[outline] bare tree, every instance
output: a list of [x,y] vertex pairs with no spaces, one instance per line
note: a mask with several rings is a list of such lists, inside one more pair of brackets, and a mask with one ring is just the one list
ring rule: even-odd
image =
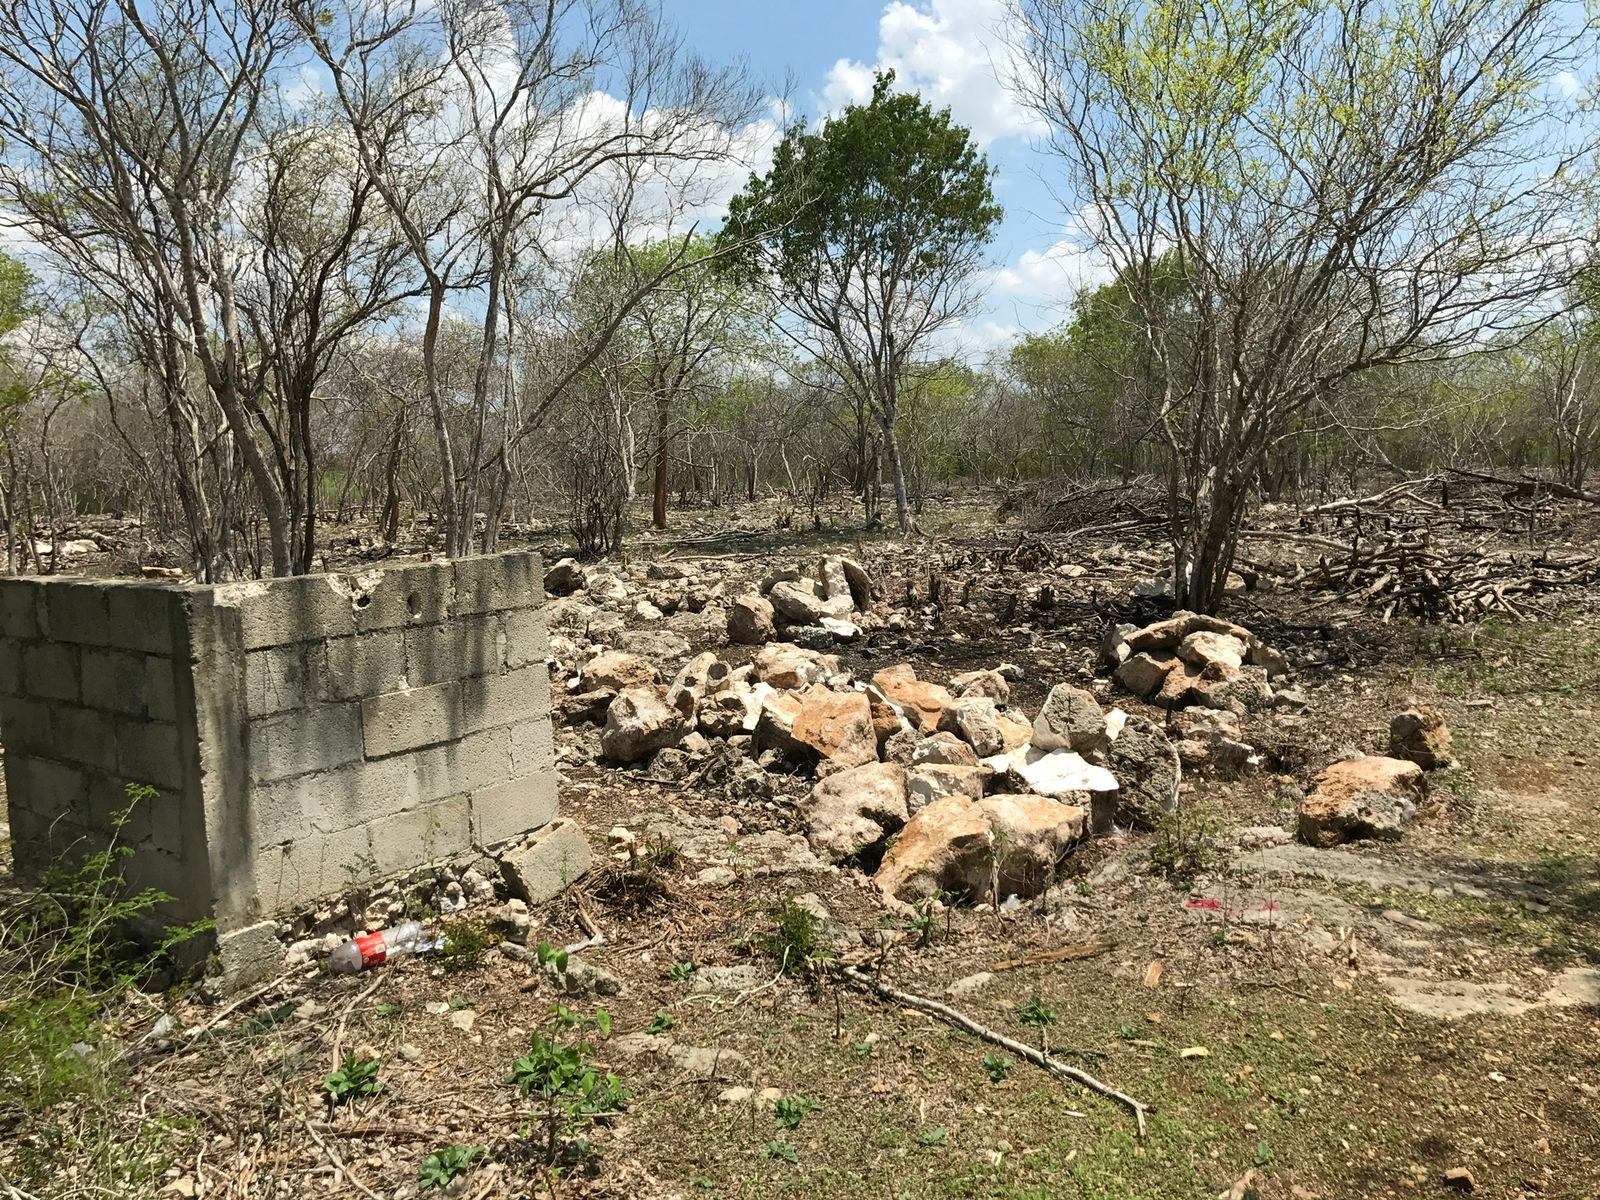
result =
[[[1172,458],[1174,581],[1182,604],[1210,611],[1220,602],[1245,506],[1270,451],[1293,434],[1294,418],[1333,396],[1344,382],[1376,366],[1473,351],[1499,335],[1535,327],[1554,312],[1591,231],[1587,173],[1595,141],[1594,120],[1547,88],[1583,36],[1562,6],[1542,0],[1293,0],[1264,6],[1251,0],[1011,0],[1016,39],[1011,78],[1018,97],[1048,124],[1047,148],[1060,165],[1062,200],[1086,225],[1126,288],[1136,328],[1159,366],[1161,423]],[[1183,304],[1165,303],[1158,285],[1164,263],[1174,263],[1187,285]]]

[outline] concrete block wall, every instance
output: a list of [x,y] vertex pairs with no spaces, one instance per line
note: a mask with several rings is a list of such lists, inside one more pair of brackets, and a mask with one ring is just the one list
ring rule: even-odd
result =
[[330,574],[200,587],[38,578],[0,579],[0,724],[13,840],[19,863],[39,862],[102,842],[126,783],[148,784],[159,793],[124,829],[131,878],[175,895],[175,917],[214,916],[224,934],[387,874],[524,835],[556,817],[556,797],[541,564],[534,554],[513,553]]

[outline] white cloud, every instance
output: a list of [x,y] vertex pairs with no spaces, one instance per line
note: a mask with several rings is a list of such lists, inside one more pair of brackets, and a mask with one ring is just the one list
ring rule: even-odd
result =
[[999,29],[1005,18],[1006,0],[894,0],[886,6],[880,19],[877,61],[872,66],[841,58],[830,71],[821,97],[830,112],[870,97],[875,69],[894,69],[899,87],[914,89],[939,107],[949,106],[958,121],[969,126],[979,143],[986,145],[998,138],[1042,131],[1038,120],[1017,104],[995,69],[1003,56]]

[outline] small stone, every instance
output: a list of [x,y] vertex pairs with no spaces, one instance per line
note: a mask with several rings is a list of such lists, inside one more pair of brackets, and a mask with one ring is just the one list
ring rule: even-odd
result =
[[1393,716],[1390,725],[1389,752],[1392,757],[1409,760],[1426,771],[1452,766],[1454,762],[1451,733],[1440,714],[1426,706],[1414,705]]
[[1474,1192],[1477,1186],[1477,1182],[1472,1172],[1466,1166],[1458,1166],[1446,1170],[1443,1175],[1442,1180],[1447,1187],[1466,1192]]

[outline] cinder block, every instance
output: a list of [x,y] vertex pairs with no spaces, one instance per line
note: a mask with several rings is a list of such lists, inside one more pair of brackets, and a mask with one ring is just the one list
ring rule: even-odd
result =
[[471,796],[472,838],[474,846],[485,847],[507,841],[546,825],[555,818],[557,807],[556,774],[552,770],[505,781],[473,792]]
[[22,682],[22,665],[21,643],[13,638],[0,636],[0,696],[17,696],[21,694]]
[[87,775],[80,769],[50,760],[31,756],[7,755],[8,796],[14,808],[24,796],[26,808],[50,822],[60,817],[81,825],[88,808]]
[[406,631],[406,677],[411,686],[421,686],[469,676],[500,673],[504,659],[504,632],[494,614],[462,617],[443,624],[417,627]]
[[519,723],[509,728],[510,746],[513,770],[520,775],[544,771],[554,772],[554,751],[552,722],[546,717]]
[[0,578],[0,636],[21,639],[31,639],[40,636],[37,609],[39,592],[43,585],[35,580],[16,578]]
[[448,788],[440,793],[424,795],[422,787],[423,772],[437,779],[444,774],[434,766],[437,748],[398,754],[384,759],[360,762],[270,785],[273,790],[293,788],[310,829],[319,832],[333,832],[415,807],[420,803],[449,794]]
[[468,797],[459,795],[373,821],[369,828],[373,857],[378,875],[389,874],[429,861],[454,855],[471,846],[471,832]]
[[107,645],[111,643],[107,585],[63,580],[50,582],[44,586],[41,635],[58,642],[69,642],[81,645]]
[[445,683],[414,688],[364,700],[361,709],[365,756],[371,759],[446,741],[459,736],[464,730],[461,683],[456,680]]
[[218,606],[238,608],[243,649],[251,650],[356,633],[354,598],[347,583],[340,577],[328,573],[223,584],[212,589],[213,600]]
[[472,556],[454,560],[454,613],[458,615],[491,612],[540,604],[543,600],[542,561],[536,553],[527,552]]
[[54,707],[51,719],[53,739],[52,756],[113,773],[119,768],[117,736],[110,715],[90,709],[62,704]]
[[326,835],[316,835],[259,851],[255,858],[254,883],[262,912],[274,913],[366,884],[373,876],[373,863],[367,825],[363,825]]
[[110,627],[114,633],[115,644],[121,647],[153,654],[172,656],[177,650],[174,644],[174,628],[185,594],[170,585],[154,584],[119,583],[116,587],[108,589]]
[[247,714],[252,717],[269,715],[305,706],[309,702],[308,687],[307,656],[315,651],[304,643],[247,652],[245,656],[245,694]]
[[502,872],[512,893],[530,904],[541,903],[552,899],[587,871],[592,857],[588,841],[576,823],[567,819],[556,819],[537,831],[523,844],[505,852],[501,858]]
[[501,728],[468,735],[456,741],[431,747],[417,752],[412,760],[412,776],[416,802],[423,803],[455,794],[467,793],[514,776],[507,730]]
[[33,698],[77,702],[80,697],[80,674],[79,649],[74,645],[58,642],[38,642],[24,645],[22,652],[23,695]]
[[283,970],[285,952],[277,937],[275,921],[265,921],[217,935],[215,951],[217,975],[210,985],[222,994],[236,992],[271,979]]
[[441,622],[449,618],[453,572],[447,561],[380,568],[347,575],[356,594],[355,617],[357,630],[362,632]]
[[259,782],[268,782],[312,771],[325,770],[362,758],[361,710],[354,703],[305,709],[249,721],[247,738],[251,778]]
[[172,724],[147,720],[118,718],[114,720],[117,749],[117,769],[126,780],[161,788],[177,789],[183,787],[183,763],[177,728]]
[[46,753],[53,743],[50,719],[51,705],[41,701],[21,698],[0,697],[0,745],[9,753]]
[[483,676],[462,681],[462,706],[465,722],[464,731],[471,732],[547,716],[550,711],[550,691],[548,670],[541,664],[500,675]]
[[353,772],[359,768],[347,767],[331,772],[307,774],[280,781],[258,784],[250,788],[239,811],[245,826],[239,836],[248,836],[258,849],[310,836],[316,832],[332,832],[357,822],[318,826],[313,816],[326,801],[329,787],[350,787],[351,783],[336,778],[343,772]]
[[320,651],[315,646],[310,650],[309,665],[317,676],[315,690],[319,699],[336,701],[362,698],[394,691],[407,685],[406,643],[400,630],[331,639]]
[[507,670],[515,670],[532,665],[543,665],[550,656],[548,631],[544,608],[540,607],[509,610],[502,615],[505,638],[505,665]]
[[87,706],[109,712],[168,721],[175,720],[173,665],[170,659],[142,653],[110,649],[89,648],[82,651],[82,701]]

